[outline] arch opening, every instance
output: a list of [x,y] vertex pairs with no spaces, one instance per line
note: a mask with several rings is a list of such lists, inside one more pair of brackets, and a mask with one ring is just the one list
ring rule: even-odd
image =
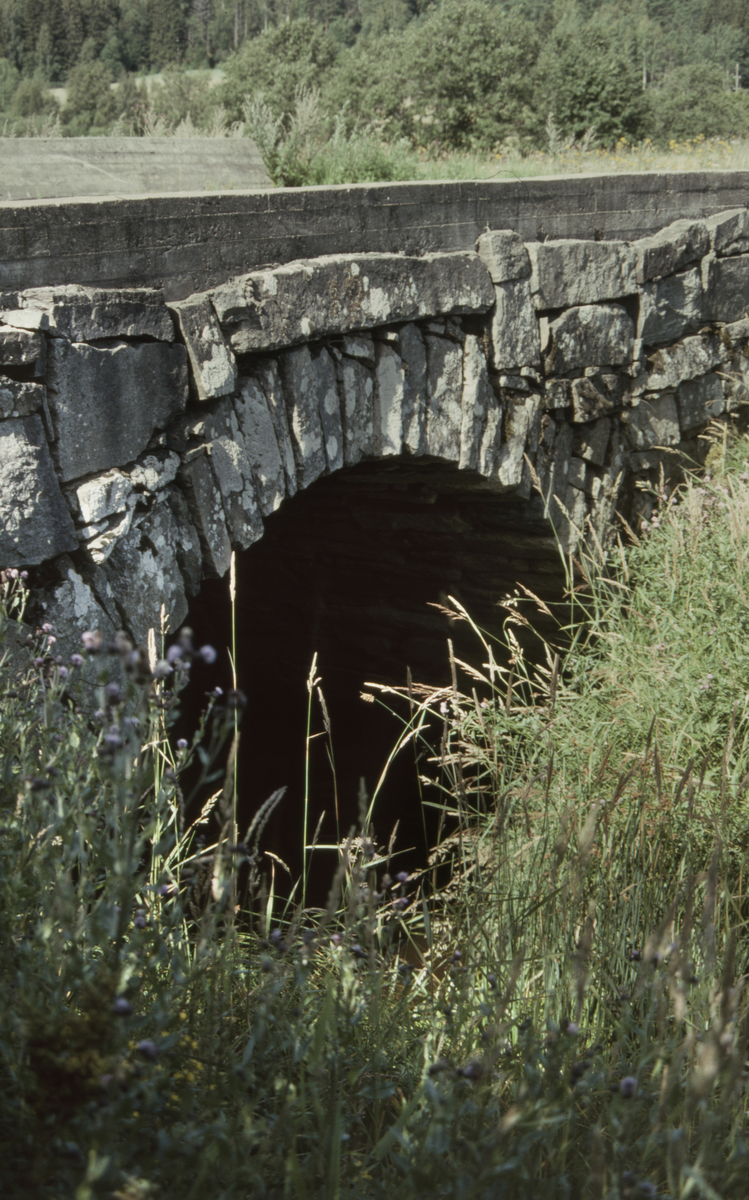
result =
[[[238,684],[249,700],[243,719],[239,758],[240,834],[266,796],[284,784],[289,790],[264,835],[263,846],[285,860],[295,877],[301,868],[308,693],[307,680],[314,653],[331,724],[335,774],[334,784],[318,698],[313,699],[313,739],[310,755],[308,835],[310,840],[322,811],[326,812],[319,841],[330,844],[346,834],[358,818],[360,779],[370,796],[400,732],[399,721],[379,704],[360,699],[365,682],[404,685],[408,668],[414,680],[435,684],[449,683],[448,637],[458,658],[481,666],[481,647],[466,623],[450,621],[435,606],[455,596],[483,630],[500,632],[503,615],[497,604],[520,583],[548,602],[561,598],[564,577],[556,542],[540,500],[496,493],[479,474],[437,460],[402,458],[360,463],[324,477],[282,504],[266,521],[264,537],[237,556],[236,642]],[[414,748],[404,750],[389,768],[373,820],[379,840],[386,843],[397,820],[398,870],[423,865],[434,828],[423,821]],[[188,621],[200,642],[210,641],[219,651],[223,687],[232,686],[226,651],[231,642],[231,609],[226,579],[206,581],[191,605]],[[308,899],[323,904],[336,862],[321,853],[315,856]],[[209,678],[199,671],[186,698],[186,720],[200,707]]]

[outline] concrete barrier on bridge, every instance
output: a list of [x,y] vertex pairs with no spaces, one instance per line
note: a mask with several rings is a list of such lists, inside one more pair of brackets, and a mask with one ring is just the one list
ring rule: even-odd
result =
[[0,138],[0,201],[11,202],[70,197],[130,197],[156,193],[195,192],[259,189],[270,187],[270,181],[255,143],[248,138],[103,137],[57,138]]

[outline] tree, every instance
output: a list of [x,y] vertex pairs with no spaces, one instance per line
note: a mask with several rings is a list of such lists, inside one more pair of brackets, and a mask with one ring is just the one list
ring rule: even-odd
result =
[[277,115],[289,116],[294,106],[295,94],[299,88],[321,87],[338,54],[339,46],[330,36],[307,19],[282,25],[247,42],[238,53],[228,60],[225,67],[226,77],[219,98],[226,108],[230,121],[240,121],[243,117],[243,102],[246,95],[262,92],[266,101]]
[[662,88],[651,94],[653,138],[664,145],[673,140],[682,141],[700,136],[709,137],[713,136],[728,137],[749,134],[749,95],[746,91],[732,92],[726,90],[724,73],[719,66],[705,64],[694,64],[673,70],[667,77]]
[[83,48],[80,62],[68,75],[66,104],[62,114],[64,123],[72,127],[72,131],[79,135],[88,134],[93,129],[102,130],[107,128],[117,114],[117,99],[111,87],[111,76],[104,63],[95,58],[95,45],[92,40],[87,40]]
[[16,67],[6,58],[0,58],[0,112],[5,113],[9,110],[12,99],[20,80],[20,75]]
[[150,39],[149,56],[152,67],[161,67],[182,62],[187,44],[187,23],[188,9],[184,0],[150,0],[149,12],[150,16]]

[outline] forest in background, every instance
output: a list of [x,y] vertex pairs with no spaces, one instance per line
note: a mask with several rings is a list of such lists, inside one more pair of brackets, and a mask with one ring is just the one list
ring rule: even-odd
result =
[[[439,153],[461,151],[522,154],[547,147],[551,141],[610,147],[624,140],[667,145],[675,139],[749,136],[749,0],[627,0],[615,6],[595,0],[289,0],[0,0],[0,113],[15,119],[58,118],[63,134],[148,133],[157,118],[166,133],[188,118],[193,128],[239,128],[281,142],[311,118],[348,137],[364,128],[389,144],[401,143]],[[225,80],[213,89],[205,68],[221,66]],[[160,85],[147,90],[142,76],[161,71]],[[67,88],[64,106],[49,89]]]

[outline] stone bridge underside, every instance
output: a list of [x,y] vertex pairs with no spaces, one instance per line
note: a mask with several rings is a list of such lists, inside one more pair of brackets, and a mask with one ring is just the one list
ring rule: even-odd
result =
[[[737,209],[703,220],[683,220],[637,242],[570,240],[526,242],[512,230],[486,231],[473,251],[419,255],[373,254],[327,256],[251,272],[206,292],[167,304],[159,290],[59,286],[0,293],[0,566],[32,568],[35,596],[61,637],[74,642],[86,628],[125,629],[142,644],[165,604],[172,630],[182,623],[203,579],[225,576],[232,550],[247,550],[268,529],[267,555],[273,554],[275,510],[297,512],[292,543],[277,544],[306,570],[289,575],[290,590],[335,556],[349,563],[351,590],[328,605],[372,606],[372,614],[419,659],[418,631],[403,606],[395,614],[366,576],[411,571],[426,647],[431,635],[423,605],[451,593],[476,606],[479,620],[490,620],[497,601],[519,582],[543,595],[559,588],[558,542],[570,553],[591,526],[603,538],[616,508],[631,521],[647,518],[660,472],[671,473],[682,452],[698,458],[698,436],[709,422],[747,400],[749,329],[749,212]],[[283,625],[288,615],[274,600],[267,622]]]

